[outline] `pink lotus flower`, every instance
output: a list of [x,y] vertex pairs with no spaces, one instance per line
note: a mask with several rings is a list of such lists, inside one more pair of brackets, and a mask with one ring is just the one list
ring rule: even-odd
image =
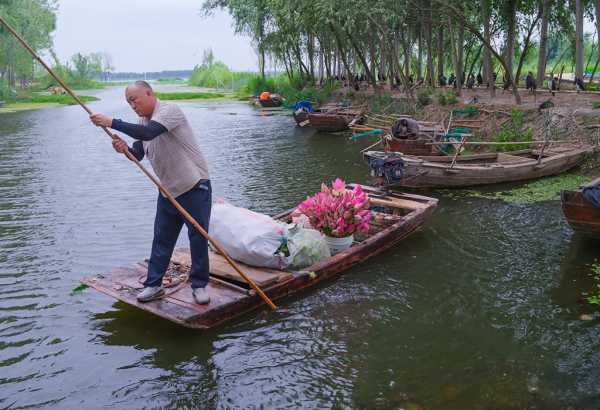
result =
[[321,184],[321,191],[299,204],[297,209],[293,212],[292,216],[306,215],[311,225],[328,236],[339,237],[349,236],[356,231],[368,231],[371,217],[368,210],[370,203],[367,193],[363,191],[361,187],[357,186],[351,191],[346,191],[346,183],[338,177],[332,184],[332,188],[328,188],[325,184]]

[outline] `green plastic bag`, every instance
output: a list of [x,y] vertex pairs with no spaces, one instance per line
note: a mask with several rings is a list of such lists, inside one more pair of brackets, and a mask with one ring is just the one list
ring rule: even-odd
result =
[[293,258],[289,268],[296,270],[301,270],[327,259],[331,257],[329,250],[322,232],[312,229],[306,229],[300,228],[290,239],[288,245]]

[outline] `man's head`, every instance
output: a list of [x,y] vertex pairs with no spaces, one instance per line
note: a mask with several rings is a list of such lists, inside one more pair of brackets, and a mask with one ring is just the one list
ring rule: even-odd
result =
[[126,99],[133,110],[137,113],[139,117],[152,117],[157,100],[152,89],[148,83],[144,81],[135,81],[128,86],[125,92]]

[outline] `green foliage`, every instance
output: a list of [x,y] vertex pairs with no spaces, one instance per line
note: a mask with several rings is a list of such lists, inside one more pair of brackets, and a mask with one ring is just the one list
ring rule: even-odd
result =
[[245,72],[231,72],[225,64],[219,61],[216,61],[210,65],[204,64],[194,67],[187,85],[193,86],[226,90],[235,92],[246,85],[247,81],[253,74]]
[[592,102],[592,107],[595,109],[599,109],[600,107],[600,100],[596,100]]
[[[593,82],[589,84],[586,84],[586,87],[587,91],[598,91],[598,84],[594,82]],[[596,108],[598,107],[593,107]]]
[[[49,0],[0,0],[0,14],[7,22],[29,45],[38,55],[52,47],[53,40],[51,34],[56,28],[56,19],[57,5],[55,1]],[[26,48],[21,45],[15,36],[0,24],[0,77],[5,77],[9,72],[13,78],[26,74],[31,78],[34,57]]]
[[277,92],[277,86],[275,82],[272,78],[264,78],[261,76],[255,76],[250,78],[246,86],[246,91],[254,95],[257,95],[263,92],[267,91],[273,93]]
[[217,93],[188,92],[170,93],[155,92],[156,97],[162,100],[186,100],[207,99],[211,99],[216,98],[225,97],[225,94]]
[[448,91],[444,92],[440,92],[437,96],[438,102],[442,105],[453,104],[457,102],[458,97],[458,93],[453,91]]
[[178,78],[158,78],[156,81],[157,84],[165,84],[163,85],[170,84],[185,84],[189,83],[185,80],[181,78],[177,77]]
[[0,78],[0,101],[5,101],[9,102],[13,100],[15,96],[14,95],[11,90],[8,86],[4,78]]
[[[61,95],[40,95],[22,100],[19,100],[25,103],[56,103],[70,105],[76,105],[77,103],[71,95],[67,94],[63,94]],[[90,96],[82,96],[79,95],[77,96],[82,102],[97,101],[100,99]]]
[[[531,141],[533,136],[531,128],[527,128],[525,132],[521,132],[520,129],[523,124],[523,111],[519,109],[513,109],[510,121],[502,126],[502,130],[494,135],[493,142],[522,142]],[[507,144],[505,145],[494,145],[493,148],[496,151],[513,151],[523,149],[528,149],[532,146],[528,144]]]
[[555,176],[541,179],[512,190],[493,193],[482,193],[478,191],[464,191],[468,196],[502,200],[506,202],[525,204],[551,200],[560,200],[556,193],[562,189],[566,189],[577,190],[581,184],[591,181],[591,179],[583,176],[566,173],[562,173]]
[[[589,303],[593,304],[600,305],[600,284],[596,284],[596,286],[588,293],[583,293],[584,297],[589,294],[591,295],[585,298]],[[600,264],[596,263],[591,265],[591,272],[587,275],[594,275],[594,279],[597,281],[600,281]]]
[[595,165],[596,159],[596,151],[594,150],[593,150],[586,152],[586,154],[584,160],[584,166],[587,168],[591,168]]
[[428,88],[424,88],[424,89],[419,90],[417,94],[417,99],[419,103],[421,106],[425,106],[429,104],[430,102],[430,96],[431,92]]

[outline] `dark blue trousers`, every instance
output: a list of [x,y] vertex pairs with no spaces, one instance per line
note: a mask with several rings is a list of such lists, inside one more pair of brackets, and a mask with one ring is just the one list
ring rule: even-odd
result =
[[[157,208],[154,229],[154,236],[146,281],[144,283],[144,287],[153,287],[160,286],[167,269],[179,235],[184,224],[187,226],[191,253],[191,268],[189,277],[193,288],[205,288],[209,281],[208,241],[177,209],[172,203],[159,192],[157,203]],[[175,198],[178,202],[207,233],[208,231],[212,199],[212,189],[209,180]]]

